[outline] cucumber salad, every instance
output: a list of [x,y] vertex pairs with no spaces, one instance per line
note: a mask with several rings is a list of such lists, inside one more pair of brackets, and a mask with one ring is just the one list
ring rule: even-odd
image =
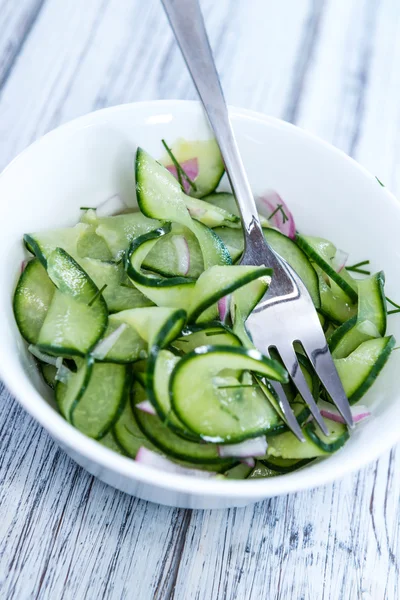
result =
[[[215,140],[191,142],[180,140],[171,147],[163,140],[165,154],[160,163],[139,147],[135,160],[137,207],[129,208],[118,195],[97,206],[82,206],[80,222],[72,227],[26,234],[23,240],[30,257],[23,263],[13,302],[15,319],[45,381],[52,389],[60,414],[77,429],[116,452],[162,470],[205,477],[246,479],[269,477],[296,470],[341,448],[350,437],[347,427],[316,376],[300,346],[296,350],[302,371],[331,433],[325,437],[313,421],[308,407],[293,386],[278,356],[265,357],[254,346],[246,330],[245,320],[265,293],[274,274],[270,268],[238,265],[245,244],[233,194],[217,190],[225,169]],[[394,337],[385,334],[388,311],[383,272],[370,274],[367,260],[349,267],[348,256],[330,241],[298,233],[292,213],[278,193],[270,191],[257,199],[264,235],[269,245],[293,267],[306,285],[317,310],[357,425],[371,413],[359,402],[381,372],[395,344]],[[288,428],[273,387],[273,381],[281,383],[307,441],[301,443]]]

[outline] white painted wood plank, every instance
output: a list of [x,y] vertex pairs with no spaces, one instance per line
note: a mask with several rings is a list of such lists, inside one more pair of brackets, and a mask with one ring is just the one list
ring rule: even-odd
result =
[[[398,561],[394,549],[399,547],[390,523],[398,523],[400,485],[399,478],[390,477],[391,493],[387,495],[387,474],[390,458],[388,454],[380,462],[375,473],[375,465],[334,485],[280,499],[272,499],[256,506],[226,511],[226,522],[219,519],[218,512],[205,512],[202,519],[191,520],[177,581],[176,598],[274,598],[278,599],[295,598],[332,600],[354,598],[361,599],[396,598]],[[187,590],[187,581],[191,581],[190,594]]]
[[90,44],[91,40],[104,11],[106,0],[87,0],[83,3],[73,2],[60,3],[56,0],[48,0],[42,8],[34,28],[26,41],[24,49],[7,81],[0,99],[1,122],[0,127],[0,162],[3,167],[9,156],[13,156],[29,143],[44,132],[43,122],[49,109],[62,99],[65,88]]
[[0,42],[0,89],[7,79],[24,47],[26,41],[35,24],[45,0],[26,0],[16,3],[12,0],[1,0],[0,5],[0,29],[1,33]]
[[[30,598],[90,598],[191,599],[323,598],[327,600],[398,600],[399,550],[399,450],[382,458],[378,464],[331,486],[237,510],[199,513],[157,507],[125,496],[100,483],[72,463],[0,388],[0,597],[21,599]],[[362,157],[371,167],[389,165],[387,179],[393,181],[397,150],[397,72],[386,56],[398,54],[398,11],[394,0],[300,0],[296,2],[205,0],[202,4],[228,101],[291,119]],[[194,98],[194,91],[157,1],[94,0],[65,2],[46,0],[30,30],[17,34],[25,40],[0,93],[0,163],[1,167],[26,145],[51,127],[90,110],[120,102],[163,97]],[[4,1],[9,17],[8,39],[12,39],[35,2],[23,0],[17,4]],[[360,79],[369,49],[367,83]],[[6,50],[0,39],[0,65],[6,64]],[[383,85],[386,92],[385,111],[381,110]],[[356,105],[364,102],[361,119]],[[355,126],[359,131],[356,145],[353,140]],[[379,153],[380,144],[384,149],[385,163]]]
[[[30,597],[48,598],[75,597],[131,597],[131,589],[143,600],[150,600],[158,586],[164,587],[173,573],[171,566],[175,558],[182,530],[186,526],[185,511],[149,504],[116,491],[88,475],[63,453],[42,429],[3,393],[4,401],[0,410],[1,436],[1,474],[8,473],[0,488],[0,502],[2,517],[0,521],[0,597],[24,599]],[[117,588],[119,596],[113,596]]]
[[399,105],[400,76],[397,67],[400,54],[400,13],[396,0],[384,0],[380,2],[360,0],[330,0],[327,5],[323,20],[314,63],[309,71],[299,111],[298,124],[329,141],[351,154],[372,172],[377,174],[396,194],[399,190],[398,157]]

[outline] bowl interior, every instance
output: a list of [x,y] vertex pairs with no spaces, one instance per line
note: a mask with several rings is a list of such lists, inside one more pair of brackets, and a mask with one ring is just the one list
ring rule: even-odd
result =
[[[162,138],[172,143],[178,136],[193,140],[211,136],[198,103],[170,101],[117,107],[83,117],[51,133],[29,148],[13,161],[0,177],[0,194],[2,206],[2,229],[0,237],[0,341],[1,356],[0,375],[26,408],[63,443],[83,443],[80,437],[70,438],[70,427],[45,405],[52,402],[50,391],[42,382],[18,333],[12,313],[12,296],[20,264],[26,254],[21,241],[23,233],[75,224],[80,216],[79,206],[94,206],[118,192],[130,205],[135,202],[134,179],[134,155],[138,144],[157,157],[163,155]],[[299,231],[330,238],[337,246],[350,252],[350,263],[370,258],[372,271],[385,269],[388,297],[400,301],[399,261],[400,257],[400,209],[395,200],[375,179],[343,154],[302,131],[279,121],[241,110],[232,110],[233,124],[253,190],[258,195],[271,188],[278,191],[292,210]],[[382,376],[362,401],[373,410],[373,419],[359,426],[345,448],[322,464],[317,464],[303,471],[279,478],[280,484],[272,479],[259,482],[232,482],[233,486],[256,486],[263,495],[292,490],[325,481],[363,464],[397,441],[400,406],[397,381],[400,353],[394,353]],[[400,339],[400,317],[389,317],[388,331]],[[116,469],[127,459],[116,456],[112,458]],[[207,482],[207,486],[216,486],[222,491],[221,482]],[[169,476],[170,486],[175,481]]]

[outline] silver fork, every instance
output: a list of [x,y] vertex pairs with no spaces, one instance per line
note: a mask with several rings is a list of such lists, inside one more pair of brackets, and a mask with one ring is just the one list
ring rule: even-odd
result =
[[[247,265],[264,265],[273,268],[273,277],[267,293],[246,321],[247,330],[256,347],[265,354],[269,354],[271,347],[277,350],[296,388],[309,407],[312,414],[322,431],[328,436],[327,428],[301,370],[294,347],[294,342],[300,342],[322,383],[348,425],[354,427],[349,404],[332,358],[312,300],[303,282],[291,267],[268,246],[263,235],[254,199],[237,146],[206,31],[198,0],[161,0],[175,36],[198,92],[220,148],[230,183],[240,211],[246,247],[240,264]],[[300,440],[305,441],[302,432],[281,385],[274,384],[280,407],[289,427]]]

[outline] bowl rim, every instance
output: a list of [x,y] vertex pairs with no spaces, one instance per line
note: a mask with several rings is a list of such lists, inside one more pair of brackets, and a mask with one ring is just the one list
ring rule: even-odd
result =
[[[365,466],[395,445],[400,439],[400,430],[393,428],[380,440],[380,444],[371,445],[367,452],[348,457],[333,469],[328,468],[329,457],[322,462],[313,464],[302,470],[272,478],[256,480],[232,480],[206,479],[166,472],[137,462],[131,458],[119,455],[78,431],[61,417],[43,398],[33,385],[17,377],[12,360],[6,352],[4,358],[0,363],[0,376],[10,392],[31,416],[53,437],[61,444],[90,461],[123,477],[156,487],[195,496],[252,499],[257,500],[312,488],[329,483]],[[137,111],[177,113],[177,108],[197,114],[203,109],[197,100],[172,100],[145,101],[118,105],[91,112],[70,121],[54,129],[30,145],[15,157],[5,168],[0,176],[0,182],[10,168],[27,154],[35,152],[36,147],[83,128],[102,118],[115,113]],[[229,111],[233,118],[257,121],[279,129],[285,130],[307,142],[320,145],[349,164],[376,185],[376,179],[369,171],[343,152],[317,136],[292,124],[256,111],[230,106]],[[389,202],[394,204],[399,211],[400,206],[395,196],[387,188],[382,188]]]

